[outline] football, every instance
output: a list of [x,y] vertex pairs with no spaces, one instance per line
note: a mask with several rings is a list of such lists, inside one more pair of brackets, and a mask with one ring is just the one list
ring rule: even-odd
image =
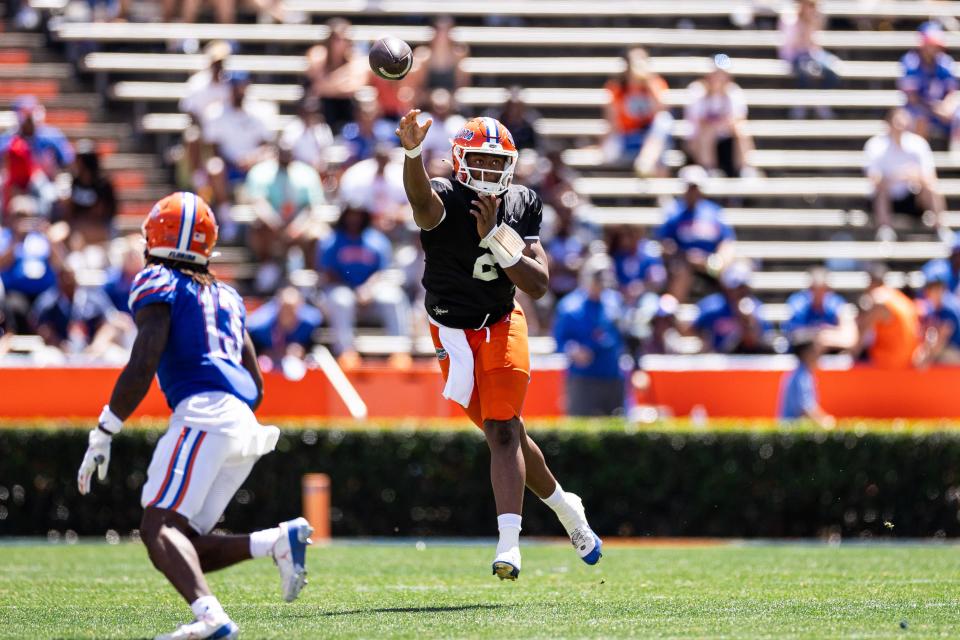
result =
[[372,70],[380,77],[390,80],[401,80],[410,70],[413,63],[413,54],[409,45],[404,41],[398,38],[388,36],[375,41],[369,52],[369,63]]

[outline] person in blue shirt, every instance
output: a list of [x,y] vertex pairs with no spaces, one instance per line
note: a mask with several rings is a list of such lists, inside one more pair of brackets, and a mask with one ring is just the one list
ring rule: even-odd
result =
[[925,339],[918,353],[916,361],[920,367],[935,363],[955,365],[960,364],[960,298],[949,290],[950,272],[944,268],[925,274],[925,282],[923,294],[924,325],[934,331],[924,331]]
[[115,251],[120,263],[108,268],[106,281],[103,286],[103,291],[110,299],[116,309],[128,315],[132,315],[128,303],[128,299],[133,280],[144,267],[145,263],[142,248],[136,236],[117,238],[111,245],[111,249]]
[[918,28],[920,43],[917,48],[906,53],[901,59],[902,74],[897,86],[905,94],[907,101],[906,108],[914,118],[916,133],[926,138],[932,133],[949,134],[951,115],[944,112],[944,100],[949,94],[957,89],[957,81],[953,73],[953,59],[944,51],[945,45],[944,33],[941,26],[934,22],[925,22]]
[[624,344],[618,324],[624,313],[621,295],[613,288],[616,283],[611,259],[606,254],[594,254],[583,265],[579,287],[562,299],[558,305],[555,319],[554,334],[558,350],[566,354],[570,363],[567,370],[566,385],[567,414],[573,416],[596,416],[622,413],[624,405],[624,375],[619,361],[624,352]]
[[945,258],[938,258],[928,261],[922,268],[922,272],[926,281],[932,278],[942,278],[949,292],[960,295],[960,234],[956,234],[951,247],[951,251],[949,256]]
[[349,203],[343,210],[333,231],[318,247],[317,265],[326,283],[326,312],[334,332],[334,350],[345,364],[354,365],[360,359],[353,346],[353,336],[358,314],[376,317],[390,336],[410,336],[410,304],[399,283],[383,277],[392,260],[392,248],[389,239],[382,233],[371,226],[372,217],[369,211]]
[[35,302],[32,312],[36,333],[42,337],[47,345],[58,348],[66,353],[84,353],[93,357],[101,355],[125,329],[131,327],[132,323],[121,321],[111,300],[100,288],[79,287],[72,267],[64,265],[57,274],[57,284],[40,295]]
[[823,428],[832,428],[836,422],[833,416],[827,413],[820,405],[814,377],[817,367],[819,350],[812,333],[802,337],[799,333],[791,345],[792,352],[796,355],[798,362],[797,366],[793,371],[785,373],[781,384],[778,402],[778,418],[783,421],[794,421],[800,419],[810,419]]
[[808,288],[794,293],[787,299],[786,304],[790,316],[782,325],[783,332],[789,336],[797,331],[811,330],[816,331],[819,345],[832,349],[849,349],[856,340],[856,325],[854,317],[844,298],[829,288],[828,280],[829,273],[826,268],[818,266],[808,270],[810,281]]
[[27,141],[33,153],[33,161],[42,168],[50,179],[74,162],[74,151],[64,134],[58,128],[43,124],[45,112],[43,108],[33,96],[22,96],[15,101],[13,106],[17,119],[17,124],[0,136],[0,157],[5,156],[8,147],[13,139],[18,136]]
[[660,242],[670,278],[668,291],[682,303],[687,300],[695,277],[706,278],[713,286],[717,277],[733,259],[735,232],[724,220],[722,208],[717,204],[703,197],[702,191],[707,181],[707,174],[700,166],[690,165],[680,170],[678,177],[685,189],[683,196],[672,202],[665,210],[665,220],[656,233],[656,239]]
[[761,316],[762,303],[752,294],[749,284],[752,272],[748,263],[736,262],[726,269],[720,277],[722,291],[703,298],[697,305],[697,315],[692,326],[702,339],[704,352],[752,354],[771,352],[771,325]]
[[37,215],[36,201],[28,196],[17,196],[11,200],[10,208],[12,217],[10,227],[0,227],[0,282],[6,293],[6,305],[12,330],[22,333],[28,329],[27,314],[39,295],[56,285],[55,269],[60,265],[63,251],[60,243],[51,243],[47,232],[49,228],[47,220]]
[[322,322],[322,315],[319,310],[305,303],[302,295],[296,287],[288,286],[280,290],[274,298],[249,315],[247,329],[263,365],[264,358],[273,366],[280,364],[284,357],[294,357],[302,360],[314,344],[313,334]]
[[661,291],[667,280],[667,273],[663,261],[659,245],[642,237],[639,229],[634,225],[623,225],[614,229],[608,238],[607,242],[614,265],[617,282],[627,305],[634,305],[642,294],[648,291],[655,292]]

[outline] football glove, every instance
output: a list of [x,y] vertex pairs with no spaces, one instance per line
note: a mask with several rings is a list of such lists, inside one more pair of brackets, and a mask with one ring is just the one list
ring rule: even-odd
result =
[[78,487],[81,495],[85,495],[90,492],[92,474],[96,470],[101,481],[106,479],[110,458],[110,449],[112,436],[119,432],[123,424],[106,405],[99,419],[99,425],[88,433],[88,446],[78,472]]

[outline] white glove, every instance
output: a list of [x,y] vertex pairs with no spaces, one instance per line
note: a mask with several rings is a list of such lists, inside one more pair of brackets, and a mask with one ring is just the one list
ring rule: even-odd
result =
[[88,441],[88,446],[78,473],[78,484],[80,495],[86,495],[90,490],[91,478],[95,468],[98,472],[98,477],[102,482],[106,477],[110,459],[110,446],[112,437],[97,427],[89,432]]
[[85,495],[90,492],[91,478],[95,468],[98,472],[98,477],[101,481],[105,480],[110,460],[110,448],[112,436],[120,431],[122,423],[106,405],[100,416],[98,426],[90,431],[88,437],[88,446],[78,472],[78,487],[81,495]]

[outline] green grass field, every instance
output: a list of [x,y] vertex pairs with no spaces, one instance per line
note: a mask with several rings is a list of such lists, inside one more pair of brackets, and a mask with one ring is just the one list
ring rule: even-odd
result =
[[[488,575],[491,544],[436,545],[428,539],[421,550],[414,545],[340,544],[310,549],[310,583],[296,604],[280,602],[275,567],[267,560],[252,561],[212,576],[211,585],[247,638],[446,638],[453,637],[556,638],[591,637],[740,638],[907,638],[956,637],[960,631],[957,590],[960,585],[960,548],[946,545],[860,546],[748,545],[662,548],[610,547],[598,568],[583,566],[565,544],[526,545],[521,580],[510,584]],[[188,617],[189,610],[151,567],[140,544],[0,545],[0,638],[141,638],[168,631]]]

